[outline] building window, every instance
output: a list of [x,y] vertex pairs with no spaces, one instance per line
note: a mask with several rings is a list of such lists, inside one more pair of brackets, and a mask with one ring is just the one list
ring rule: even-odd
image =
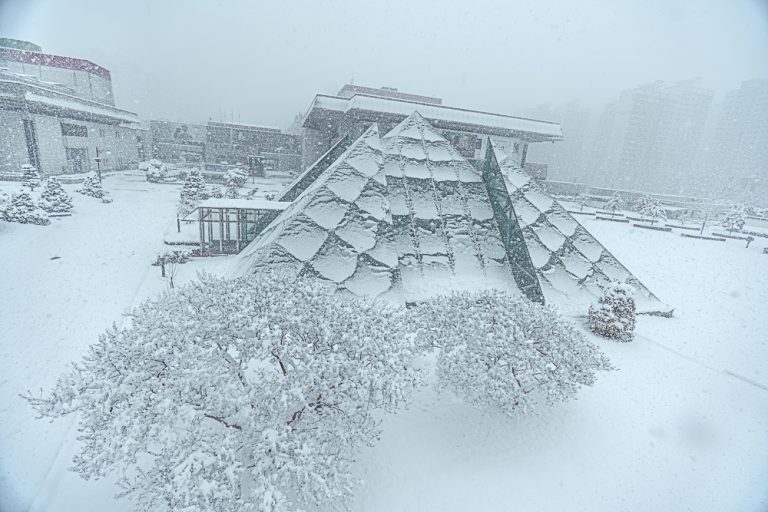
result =
[[61,123],[61,131],[62,135],[66,136],[87,137],[88,135],[87,127],[82,125],[78,125],[66,123]]

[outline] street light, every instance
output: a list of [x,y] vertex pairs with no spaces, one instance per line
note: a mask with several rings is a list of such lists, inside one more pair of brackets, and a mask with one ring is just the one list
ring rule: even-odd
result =
[[100,167],[100,163],[102,159],[99,155],[99,149],[100,148],[96,147],[96,155],[95,159],[94,159],[97,165],[97,173],[100,185],[102,182],[101,171]]

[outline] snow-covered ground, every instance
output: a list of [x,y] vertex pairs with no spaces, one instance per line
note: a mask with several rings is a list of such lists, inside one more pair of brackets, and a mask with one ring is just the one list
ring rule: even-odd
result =
[[[581,222],[662,300],[676,308],[674,319],[640,317],[635,343],[623,344],[597,340],[619,370],[600,375],[595,387],[583,390],[577,400],[516,421],[476,410],[430,388],[421,391],[408,411],[384,419],[381,443],[361,455],[356,469],[366,482],[359,488],[353,509],[370,511],[521,510],[759,511],[768,509],[768,276],[763,248],[768,240],[757,239],[747,249],[740,241],[707,242],[579,216]],[[86,482],[66,470],[76,449],[76,431],[71,421],[47,422],[34,419],[32,411],[17,394],[52,386],[60,373],[112,322],[121,322],[123,310],[168,287],[151,262],[164,249],[163,235],[173,223],[179,186],[148,184],[139,172],[111,176],[104,182],[115,202],[108,204],[74,193],[75,214],[43,227],[0,223],[0,511],[131,510],[128,502],[114,502],[112,482]],[[223,271],[231,258],[211,258],[181,266],[179,280],[193,279],[196,270]],[[0,191],[19,186],[0,182]]]

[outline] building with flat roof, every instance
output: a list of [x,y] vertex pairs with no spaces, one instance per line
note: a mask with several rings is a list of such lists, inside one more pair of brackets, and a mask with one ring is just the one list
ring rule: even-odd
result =
[[257,176],[267,171],[291,173],[298,172],[301,166],[301,144],[298,136],[285,133],[277,128],[237,122],[217,122],[209,121],[206,126],[205,149],[205,161],[208,167],[224,164],[233,164],[244,167]]
[[110,72],[105,68],[86,60],[42,53],[40,48],[29,42],[1,39],[2,44],[11,46],[0,47],[0,126],[3,136],[0,140],[0,175],[11,178],[19,174],[22,164],[32,164],[44,175],[85,172],[96,169],[95,157],[99,157],[102,170],[123,169],[136,164],[138,160],[137,134],[138,117],[135,113],[115,107]]
[[446,106],[442,104],[442,99],[399,92],[391,87],[378,89],[347,84],[341,89],[336,96],[317,94],[304,116],[302,126],[302,142],[303,168],[307,168],[331,147],[335,141],[348,134],[353,138],[358,138],[372,123],[377,123],[384,134],[416,110],[427,120],[468,160],[479,160],[485,155],[487,139],[491,138],[497,147],[514,156],[521,165],[525,166],[528,143],[554,142],[562,139],[560,124],[526,118]]

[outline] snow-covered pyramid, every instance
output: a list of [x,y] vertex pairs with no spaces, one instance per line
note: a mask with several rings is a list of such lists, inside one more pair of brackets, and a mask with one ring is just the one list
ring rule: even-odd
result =
[[382,138],[374,124],[330,165],[303,182],[297,197],[238,257],[232,273],[237,276],[264,267],[283,266],[330,281],[355,294],[384,297],[401,304],[454,290],[497,288],[518,292],[535,301],[576,302],[581,310],[599,293],[599,285],[610,280],[626,281],[636,287],[642,296],[656,302],[656,298],[578,223],[511,160],[498,151],[490,150],[481,171],[474,167],[416,111]]
[[[522,289],[516,282],[517,265],[513,265],[501,234],[487,190],[480,173],[418,113],[414,113],[382,138],[387,192],[393,224],[400,272],[405,301],[415,301],[433,294],[452,290],[485,288]],[[531,298],[540,298],[534,293]]]
[[635,288],[637,301],[648,309],[660,309],[661,302],[604,247],[555,200],[540,187],[519,165],[516,160],[497,148],[488,151],[485,165],[500,168],[523,234],[526,246],[538,275],[540,284],[547,300],[561,303],[563,298],[576,303],[591,299],[601,294],[601,286],[611,281],[626,282]]
[[376,296],[397,293],[397,257],[387,196],[379,134],[375,124],[353,144],[313,182],[240,254],[234,273],[240,274],[266,266],[280,265],[338,283],[355,294]]

